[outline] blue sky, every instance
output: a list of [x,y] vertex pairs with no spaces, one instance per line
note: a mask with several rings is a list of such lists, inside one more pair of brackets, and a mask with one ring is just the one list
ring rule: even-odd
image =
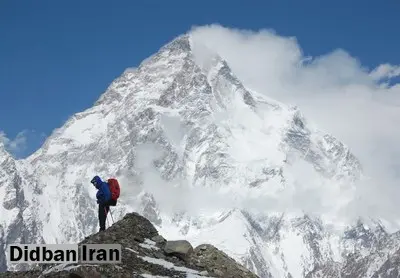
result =
[[192,26],[218,23],[227,27],[257,30],[264,28],[272,28],[281,36],[295,36],[306,55],[318,56],[342,47],[371,69],[382,63],[400,64],[399,12],[400,2],[395,0],[379,1],[319,1],[315,0],[305,1],[167,1],[48,1],[20,1],[2,0],[0,4],[0,104],[0,130],[10,139],[15,141],[13,150],[15,157],[25,157],[38,148],[46,137],[56,128],[61,126],[70,116],[91,106],[104,91],[113,79],[119,76],[125,68],[135,66],[176,36],[188,31]]

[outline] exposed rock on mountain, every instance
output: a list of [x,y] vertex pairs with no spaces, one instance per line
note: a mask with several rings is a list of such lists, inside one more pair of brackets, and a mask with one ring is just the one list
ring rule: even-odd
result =
[[151,238],[160,238],[156,229],[146,218],[136,213],[129,213],[121,220],[117,222],[105,231],[87,237],[80,244],[112,244],[117,243],[122,245],[122,263],[113,265],[78,264],[46,266],[41,270],[0,274],[0,277],[79,277],[83,278],[118,277],[124,278],[133,277],[208,277],[241,277],[256,278],[257,276],[241,266],[221,251],[211,245],[203,245],[196,248],[194,253],[190,243],[186,241],[162,241],[158,243]]
[[206,268],[208,272],[214,275],[227,278],[228,274],[234,273],[234,277],[256,277],[245,268],[239,264],[237,264],[234,260],[224,253],[219,250],[215,247],[209,244],[203,244],[198,246],[194,250],[194,254],[188,258],[190,259],[191,263],[197,266]]
[[191,244],[186,240],[176,240],[174,241],[170,241],[165,244],[164,249],[165,253],[170,255],[174,255],[184,260],[188,260],[189,256],[193,253],[193,248]]

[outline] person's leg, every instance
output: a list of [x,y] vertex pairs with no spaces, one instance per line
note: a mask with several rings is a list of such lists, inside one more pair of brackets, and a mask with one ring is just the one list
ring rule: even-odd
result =
[[98,215],[99,219],[100,231],[106,230],[105,229],[106,215],[105,210],[105,206],[100,204],[99,203],[99,208]]

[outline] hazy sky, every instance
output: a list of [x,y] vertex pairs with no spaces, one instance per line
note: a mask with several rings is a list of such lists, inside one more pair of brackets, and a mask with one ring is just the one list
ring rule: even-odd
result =
[[[251,30],[273,29],[281,36],[295,36],[305,56],[317,57],[329,53],[339,48],[343,49],[353,57],[359,59],[361,66],[371,70],[380,64],[389,63],[395,65],[400,64],[398,28],[400,21],[398,14],[400,2],[394,0],[381,2],[344,1],[310,1],[149,1],[0,1],[0,102],[3,106],[0,110],[0,134],[11,152],[17,157],[24,157],[37,149],[46,137],[56,128],[60,126],[73,114],[91,106],[114,78],[121,74],[125,68],[137,66],[142,60],[152,54],[174,37],[191,29],[192,25],[203,25],[217,23],[227,27]],[[344,56],[338,51],[337,65],[332,65],[334,71],[341,70],[340,61]],[[324,77],[318,86],[323,87],[331,73],[325,72]],[[286,55],[283,49],[271,49],[279,55]],[[301,80],[312,78],[305,72]],[[240,55],[252,55],[255,61],[253,53],[245,52]],[[332,63],[323,60],[319,63]]]

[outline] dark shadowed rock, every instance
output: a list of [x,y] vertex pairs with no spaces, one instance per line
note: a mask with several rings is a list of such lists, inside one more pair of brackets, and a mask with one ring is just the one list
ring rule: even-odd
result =
[[166,239],[160,235],[156,236],[150,239],[153,241],[159,244],[162,244],[166,242]]
[[255,277],[259,277],[247,269],[239,264],[222,251],[211,245],[207,244],[202,244],[195,248],[193,253],[190,257],[190,263],[200,267],[204,267],[209,274],[214,277],[236,278]]
[[396,278],[400,277],[400,249],[398,249],[392,256],[388,256],[388,257],[384,264],[376,271],[372,277],[373,278],[379,278],[383,277],[390,278]]

